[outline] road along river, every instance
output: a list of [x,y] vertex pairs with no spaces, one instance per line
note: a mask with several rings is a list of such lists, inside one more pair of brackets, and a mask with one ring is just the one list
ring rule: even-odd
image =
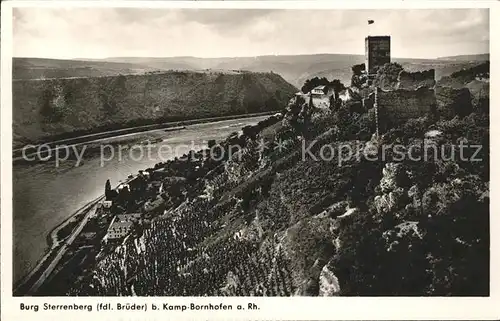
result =
[[[192,146],[201,147],[210,139],[220,140],[225,138],[233,132],[267,118],[269,116],[260,116],[251,118],[237,119],[192,125],[176,131],[157,130],[153,132],[135,134],[124,137],[107,138],[100,143],[105,144],[113,143],[114,157],[110,157],[109,153],[102,159],[100,153],[85,153],[82,146],[78,146],[83,160],[76,166],[77,161],[73,159],[61,161],[57,167],[54,160],[37,163],[33,162],[14,164],[13,171],[13,232],[14,236],[13,271],[14,282],[17,282],[27,274],[43,256],[48,247],[47,238],[51,230],[87,203],[103,194],[105,181],[109,178],[114,187],[118,182],[126,180],[128,176],[169,158],[179,157],[190,150]],[[135,145],[146,140],[153,141],[152,149],[141,158],[139,153],[131,153],[126,148],[118,158],[118,145]]]

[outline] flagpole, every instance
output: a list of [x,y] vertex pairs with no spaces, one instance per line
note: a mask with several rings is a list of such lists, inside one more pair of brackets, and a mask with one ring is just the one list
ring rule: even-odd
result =
[[367,28],[368,28],[367,36],[367,40],[368,42],[365,43],[366,49],[365,47],[366,53],[365,52],[366,58],[365,56],[366,61],[365,63],[366,65],[366,70],[368,74],[369,72],[370,50],[369,45],[370,47],[369,41],[368,39],[371,35],[372,27],[371,29],[371,24],[375,23],[374,22],[374,20],[370,19],[369,18],[367,22],[368,24]]
[[370,19],[368,19],[368,36],[372,36],[371,35],[372,28],[371,25],[374,24],[374,20]]

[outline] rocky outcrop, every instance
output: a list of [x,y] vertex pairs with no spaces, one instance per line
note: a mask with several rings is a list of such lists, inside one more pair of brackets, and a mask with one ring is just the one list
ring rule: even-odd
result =
[[386,243],[386,248],[387,252],[394,251],[396,246],[400,245],[403,241],[403,239],[422,239],[424,235],[424,232],[420,230],[418,225],[419,223],[415,221],[406,221],[402,223],[397,225],[396,225],[394,229],[386,231],[381,235]]
[[403,169],[403,165],[399,163],[387,163],[383,169],[382,172],[383,177],[381,178],[380,185],[382,192],[386,193],[393,190],[398,187],[398,182],[402,174]]
[[405,191],[403,187],[406,176],[401,163],[387,163],[383,169],[382,174],[383,175],[380,181],[380,188],[383,194],[375,196],[374,201],[374,205],[378,213],[387,213],[391,212],[398,207],[404,197]]
[[404,189],[400,188],[395,189],[395,190],[383,195],[375,197],[374,202],[378,213],[387,213],[392,211],[397,208],[398,205],[404,194]]
[[340,291],[340,288],[338,279],[333,272],[329,269],[327,265],[325,265],[322,270],[320,274],[319,281],[319,296],[331,296],[338,295]]
[[344,214],[345,214],[348,203],[347,201],[340,201],[342,202],[337,202],[331,205],[318,215],[321,217],[331,217],[333,218],[338,217]]

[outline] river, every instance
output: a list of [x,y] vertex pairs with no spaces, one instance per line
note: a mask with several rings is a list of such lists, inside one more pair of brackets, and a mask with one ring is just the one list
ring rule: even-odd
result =
[[[105,181],[109,178],[113,186],[129,176],[167,159],[180,156],[188,151],[192,146],[201,147],[210,139],[220,140],[247,125],[255,124],[269,116],[260,116],[251,118],[237,119],[192,125],[180,130],[166,132],[162,130],[146,133],[141,133],[103,140],[101,144],[113,142],[113,147],[104,148],[106,158],[102,158],[99,152],[85,154],[84,146],[78,146],[79,153],[83,152],[82,163],[76,166],[77,160],[62,161],[58,167],[54,161],[14,165],[13,174],[13,232],[14,236],[13,271],[14,282],[18,281],[32,269],[48,248],[47,236],[53,228],[70,216],[85,204],[103,194]],[[119,158],[118,146],[135,144],[150,139],[163,139],[163,141],[155,143],[150,153],[143,147],[144,156],[140,158],[141,148],[124,149]],[[112,148],[116,157],[109,157]]]

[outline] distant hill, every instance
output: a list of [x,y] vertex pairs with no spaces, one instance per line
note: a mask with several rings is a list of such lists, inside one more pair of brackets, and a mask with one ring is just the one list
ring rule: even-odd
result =
[[271,111],[282,109],[297,89],[275,73],[225,72],[208,72],[173,71],[154,74],[42,80],[14,80],[13,85],[13,127],[14,143],[20,143],[44,140],[62,134],[95,131],[101,131],[108,128],[116,128],[162,122]]
[[122,74],[136,74],[156,70],[152,67],[135,64],[115,62],[100,61],[78,60],[44,59],[46,58],[13,58],[13,79],[37,79],[60,78],[83,77],[91,77],[110,76]]
[[[258,72],[268,72],[272,71],[279,74],[287,81],[297,87],[301,87],[306,80],[315,76],[340,79],[344,84],[350,84],[351,70],[352,65],[364,62],[364,55],[338,54],[315,54],[313,55],[274,55],[250,57],[233,57],[211,58],[185,57],[114,57],[102,59],[82,60],[72,61],[29,58],[14,58],[13,79],[53,78],[74,77],[88,77],[123,74],[132,74],[157,70],[244,70]],[[401,63],[405,69],[419,71],[432,68],[436,69],[437,78],[448,75],[465,67],[469,67],[477,61],[483,61],[486,55],[478,55],[476,60],[471,56],[460,56],[445,58],[431,59],[394,58],[393,61]],[[464,57],[471,57],[469,60]]]
[[450,56],[442,57],[441,57],[437,59],[444,60],[463,61],[489,61],[490,59],[490,55],[489,53],[484,53],[486,54],[465,55]]

